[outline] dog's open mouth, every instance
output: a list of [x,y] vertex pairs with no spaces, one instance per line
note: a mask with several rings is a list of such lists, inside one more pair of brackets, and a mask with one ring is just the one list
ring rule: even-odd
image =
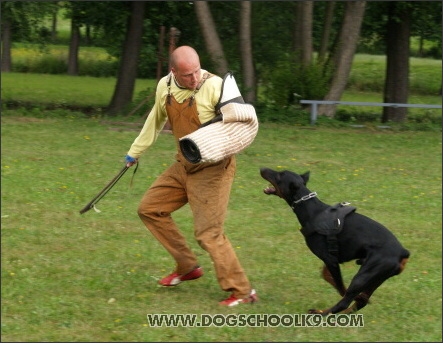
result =
[[267,187],[263,190],[265,194],[270,195],[276,195],[277,193],[276,189],[272,186],[269,186]]

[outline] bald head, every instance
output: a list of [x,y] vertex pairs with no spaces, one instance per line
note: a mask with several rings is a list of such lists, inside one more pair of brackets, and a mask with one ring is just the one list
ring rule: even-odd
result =
[[192,47],[188,46],[180,46],[173,51],[170,57],[171,70],[180,86],[190,89],[194,90],[198,84],[200,80],[200,62],[199,57],[197,53]]
[[192,47],[188,46],[180,46],[173,51],[170,57],[171,65],[172,68],[180,68],[180,65],[184,64],[197,63],[199,64],[199,57],[197,53]]

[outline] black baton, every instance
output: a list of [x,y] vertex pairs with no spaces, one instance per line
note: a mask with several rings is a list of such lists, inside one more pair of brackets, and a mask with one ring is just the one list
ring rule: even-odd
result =
[[[95,196],[84,208],[80,210],[80,214],[82,214],[88,211],[94,207],[109,191],[118,181],[125,173],[125,172],[130,168],[125,165],[117,175]],[[135,172],[137,168],[133,171],[135,175]],[[137,162],[137,166],[138,168],[138,164]]]

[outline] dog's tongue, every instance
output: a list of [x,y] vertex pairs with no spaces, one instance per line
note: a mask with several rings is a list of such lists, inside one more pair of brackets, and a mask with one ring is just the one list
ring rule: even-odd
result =
[[275,194],[276,191],[274,187],[270,186],[267,187],[263,190],[265,194],[272,195],[270,194]]

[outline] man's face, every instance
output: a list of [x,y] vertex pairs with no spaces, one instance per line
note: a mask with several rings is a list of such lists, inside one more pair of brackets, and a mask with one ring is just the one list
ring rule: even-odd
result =
[[173,68],[171,69],[179,85],[188,89],[193,90],[196,88],[200,80],[200,72],[201,68],[199,63],[182,63],[177,66],[177,68]]

